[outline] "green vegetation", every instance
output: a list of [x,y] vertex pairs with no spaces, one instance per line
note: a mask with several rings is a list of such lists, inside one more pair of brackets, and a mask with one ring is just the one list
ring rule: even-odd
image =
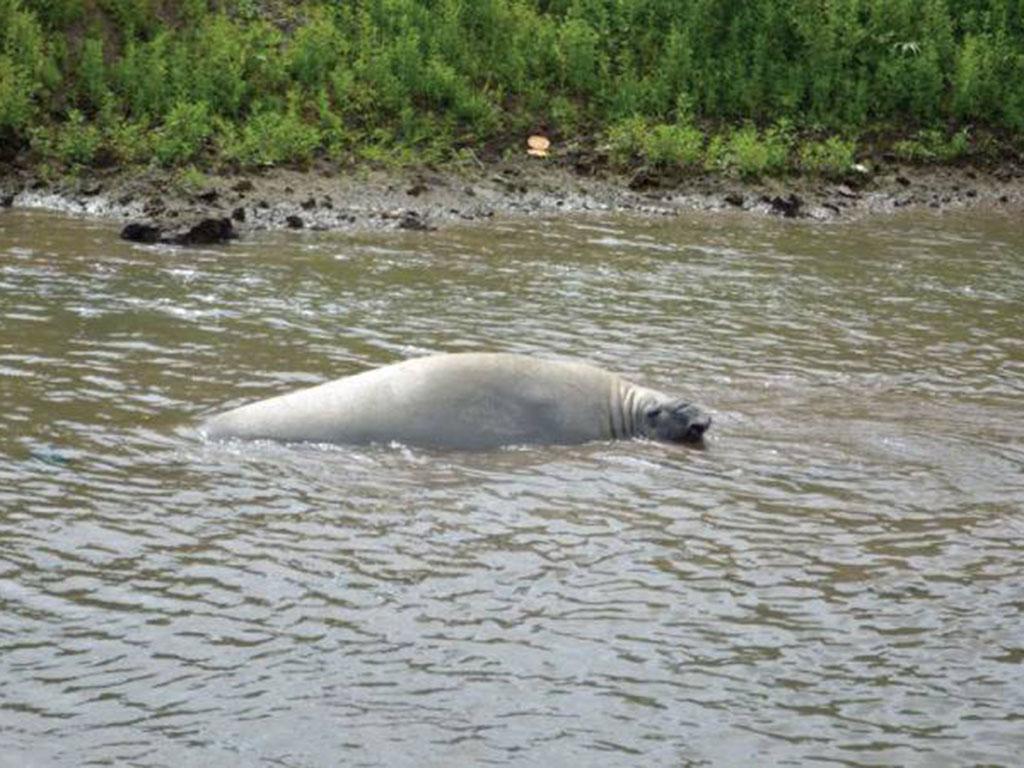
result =
[[406,162],[456,160],[470,151],[484,156],[521,148],[526,133],[540,131],[559,142],[607,152],[611,163],[623,166],[637,162],[680,171],[710,169],[751,178],[796,170],[838,178],[850,169],[857,147],[881,146],[912,162],[949,162],[1005,143],[1024,130],[1024,0],[290,0],[0,0],[0,159],[24,156],[36,163],[75,166],[154,163],[168,167],[306,165],[318,157]]

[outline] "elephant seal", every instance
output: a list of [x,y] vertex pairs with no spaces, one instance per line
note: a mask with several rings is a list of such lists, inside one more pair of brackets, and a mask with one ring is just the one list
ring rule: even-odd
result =
[[584,363],[545,360],[505,353],[457,353],[415,358],[233,409],[208,420],[199,428],[211,439],[238,438],[353,444],[400,442],[407,445],[461,449],[483,449],[516,444],[574,444],[588,441],[640,437],[672,442],[699,442],[712,420],[698,408],[657,391],[629,383],[614,374]]

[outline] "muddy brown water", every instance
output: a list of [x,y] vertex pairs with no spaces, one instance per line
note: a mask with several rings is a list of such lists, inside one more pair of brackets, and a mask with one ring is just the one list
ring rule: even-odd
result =
[[[110,223],[10,210],[0,222],[0,765],[253,766],[1021,765],[1024,737],[1024,229],[1012,215],[982,212],[894,217],[824,227],[722,215],[665,220],[587,219],[541,220],[423,234],[278,234],[216,250],[164,249],[123,244]],[[716,424],[704,451],[633,442],[465,453],[203,442],[191,427],[211,411],[422,353],[488,349],[587,359],[651,385],[688,394],[713,412]]]

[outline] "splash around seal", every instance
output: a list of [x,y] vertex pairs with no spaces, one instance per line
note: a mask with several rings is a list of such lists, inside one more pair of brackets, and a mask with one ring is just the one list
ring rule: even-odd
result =
[[506,353],[458,353],[416,358],[229,410],[204,422],[199,429],[211,439],[266,439],[290,442],[317,442],[355,444],[398,442],[414,446],[477,450],[523,444],[573,444],[596,440],[646,438],[670,442],[700,442],[712,419],[699,408],[680,399],[629,382],[612,373],[581,362],[547,360]]

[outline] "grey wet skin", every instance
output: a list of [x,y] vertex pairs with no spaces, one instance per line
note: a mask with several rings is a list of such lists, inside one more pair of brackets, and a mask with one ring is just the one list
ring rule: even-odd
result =
[[237,408],[207,420],[201,430],[212,439],[267,439],[288,442],[316,442],[354,444],[395,442],[418,446],[477,450],[520,444],[575,444],[594,440],[646,438],[671,442],[698,442],[710,423],[709,417],[694,406],[659,391],[631,383],[614,374],[588,364],[501,353],[461,353],[415,358]]

